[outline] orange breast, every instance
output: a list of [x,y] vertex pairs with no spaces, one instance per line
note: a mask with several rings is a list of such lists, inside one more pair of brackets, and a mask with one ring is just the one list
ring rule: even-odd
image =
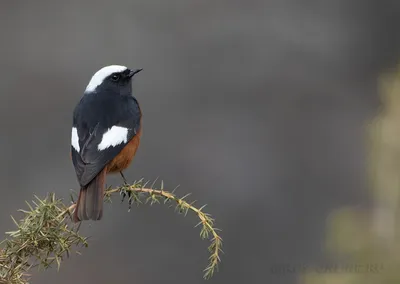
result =
[[130,141],[112,161],[108,164],[107,168],[107,172],[110,173],[119,172],[125,169],[129,166],[133,159],[135,155],[140,143],[141,131],[141,126],[140,129],[134,137]]

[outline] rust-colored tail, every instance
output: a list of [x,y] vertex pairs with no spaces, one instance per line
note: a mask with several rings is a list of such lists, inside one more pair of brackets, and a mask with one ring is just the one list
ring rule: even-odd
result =
[[81,188],[80,191],[77,203],[74,213],[74,222],[78,222],[84,220],[101,220],[103,213],[103,209],[104,189],[105,183],[106,169],[103,169],[89,184]]

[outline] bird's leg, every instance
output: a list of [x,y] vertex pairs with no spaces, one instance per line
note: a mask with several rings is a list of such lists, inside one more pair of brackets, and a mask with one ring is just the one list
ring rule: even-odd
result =
[[[131,205],[131,191],[129,190],[124,189],[124,191],[122,193],[122,198],[121,203],[123,202],[126,196],[127,195],[128,195],[129,201],[129,208]],[[129,187],[129,184],[128,184],[126,179],[122,171],[120,171],[120,174],[124,182],[124,186],[125,188]]]
[[128,184],[126,179],[122,171],[120,171],[120,174],[124,182],[124,185],[127,185]]

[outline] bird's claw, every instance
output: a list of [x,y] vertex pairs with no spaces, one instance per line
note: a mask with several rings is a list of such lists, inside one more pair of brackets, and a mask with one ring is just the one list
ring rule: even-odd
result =
[[132,195],[133,195],[131,191],[129,190],[123,189],[120,194],[121,194],[122,197],[121,202],[122,203],[123,203],[127,195],[128,197],[128,201],[129,211],[130,211],[132,204],[132,199],[133,201]]

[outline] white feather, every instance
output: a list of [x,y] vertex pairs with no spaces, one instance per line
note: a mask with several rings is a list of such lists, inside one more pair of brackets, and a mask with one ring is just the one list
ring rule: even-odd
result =
[[108,131],[103,134],[102,140],[98,146],[98,150],[101,151],[106,149],[110,147],[114,147],[122,143],[127,143],[128,137],[128,128],[118,126],[114,126],[107,130]]
[[78,152],[80,151],[79,141],[78,132],[76,127],[74,127],[72,128],[71,143],[72,147]]
[[92,77],[89,83],[86,88],[85,92],[91,92],[95,91],[98,86],[101,85],[105,78],[112,74],[116,72],[121,72],[126,71],[127,67],[119,65],[112,65],[104,67],[96,72]]

